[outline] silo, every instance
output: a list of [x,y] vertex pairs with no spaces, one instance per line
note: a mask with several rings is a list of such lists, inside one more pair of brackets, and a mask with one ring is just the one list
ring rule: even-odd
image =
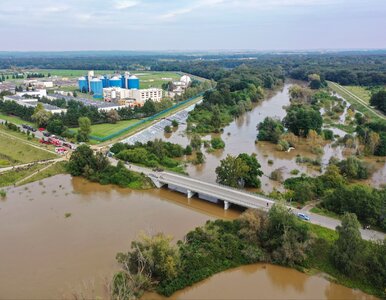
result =
[[105,88],[109,87],[109,81],[107,77],[107,75],[103,75],[105,76],[100,76],[99,78],[102,82],[103,88]]
[[82,92],[88,92],[88,83],[86,78],[84,77],[80,77],[79,79],[78,77],[78,82],[79,90]]
[[126,88],[125,80],[125,76],[123,73],[120,77],[121,81],[121,88]]
[[112,87],[121,87],[121,79],[119,77],[115,76],[109,79],[109,86]]
[[101,80],[96,78],[95,78],[90,81],[91,92],[93,93],[93,97],[96,98],[103,98],[103,85]]
[[139,79],[134,75],[132,75],[129,77],[128,84],[128,88],[131,89],[139,89],[140,85]]

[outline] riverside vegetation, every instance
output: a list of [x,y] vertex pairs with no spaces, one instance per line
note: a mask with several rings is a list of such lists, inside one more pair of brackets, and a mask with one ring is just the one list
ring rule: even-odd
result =
[[144,291],[154,290],[168,297],[178,290],[191,285],[224,270],[242,265],[260,262],[267,262],[295,268],[302,271],[323,272],[329,274],[330,279],[350,287],[360,288],[364,291],[381,297],[385,297],[386,271],[386,241],[368,242],[361,239],[358,222],[354,214],[345,214],[341,226],[337,227],[337,232],[301,221],[283,206],[275,204],[268,213],[256,210],[249,210],[233,221],[209,221],[204,225],[188,233],[182,241],[178,241],[176,245],[171,243],[172,238],[161,233],[151,236],[143,235],[139,240],[132,242],[131,250],[124,253],[118,253],[116,257],[122,268],[113,278],[111,285],[111,294],[114,299],[133,299],[141,297]]
[[152,187],[152,185],[149,180],[143,175],[128,170],[120,160],[116,166],[112,166],[106,157],[101,152],[94,154],[90,146],[84,145],[80,145],[72,154],[67,166],[68,172],[73,176],[81,176],[91,181],[103,184],[115,184],[121,187],[127,187],[135,189],[144,189]]

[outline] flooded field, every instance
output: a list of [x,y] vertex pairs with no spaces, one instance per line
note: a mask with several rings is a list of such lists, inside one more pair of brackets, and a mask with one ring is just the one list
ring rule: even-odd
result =
[[[255,144],[257,133],[257,124],[265,119],[265,117],[276,117],[282,119],[286,116],[285,107],[290,104],[288,91],[292,84],[287,82],[282,89],[268,99],[261,102],[254,106],[253,110],[246,113],[224,128],[224,132],[220,135],[213,134],[203,137],[203,140],[210,140],[212,136],[220,136],[225,142],[225,149],[216,151],[211,153],[204,152],[206,159],[205,163],[197,166],[190,164],[186,168],[190,176],[213,182],[216,180],[215,168],[220,164],[220,160],[225,158],[227,154],[236,155],[243,152],[250,154],[255,153],[264,173],[261,179],[262,183],[262,191],[269,192],[275,188],[280,189],[280,184],[268,178],[271,172],[280,168],[284,179],[295,175],[291,175],[291,170],[298,170],[299,174],[304,173],[313,176],[320,175],[319,167],[311,167],[305,164],[300,164],[295,161],[297,156],[307,157],[315,160],[319,156],[309,151],[310,145],[301,145],[295,149],[289,152],[284,152],[276,150],[276,145],[266,142],[260,142]],[[186,125],[182,124],[173,134],[166,134],[162,131],[154,132],[153,138],[161,138],[168,141],[186,146],[189,142],[189,135],[185,134],[186,129]],[[324,153],[321,155],[322,167],[328,164],[331,157],[335,157],[339,159],[344,159],[342,146],[332,147],[332,143],[324,143],[323,147]],[[373,185],[378,186],[385,180],[386,166],[384,162],[376,163],[374,158],[370,160],[376,170],[371,179]],[[335,134],[342,136],[346,133],[336,128],[332,128]],[[348,112],[345,108],[344,115]]]

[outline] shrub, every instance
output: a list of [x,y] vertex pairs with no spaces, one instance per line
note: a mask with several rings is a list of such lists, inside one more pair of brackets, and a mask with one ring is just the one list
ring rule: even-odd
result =
[[225,146],[225,144],[223,140],[219,137],[215,137],[211,139],[211,145],[213,149],[223,149]]

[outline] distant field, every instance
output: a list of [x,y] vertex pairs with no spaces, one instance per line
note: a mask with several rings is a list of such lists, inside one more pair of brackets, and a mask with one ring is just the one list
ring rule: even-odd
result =
[[162,84],[170,81],[174,81],[179,80],[181,76],[175,72],[137,72],[133,73],[140,79],[140,88],[143,89],[152,87],[161,88]]
[[1,120],[5,120],[9,122],[11,122],[18,125],[25,124],[27,124],[35,127],[35,124],[31,123],[32,122],[25,121],[18,117],[9,115],[6,115],[2,113],[0,113],[0,118]]
[[368,103],[369,103],[371,96],[371,92],[364,87],[358,86],[345,86],[345,88],[355,95],[364,100]]
[[5,167],[20,164],[29,163],[35,161],[52,159],[58,157],[54,153],[50,153],[46,151],[39,149],[20,140],[7,136],[5,131],[0,129],[0,137],[1,141],[0,146],[0,167]]
[[[126,120],[120,121],[115,124],[108,124],[110,123],[92,125],[91,128],[91,135],[100,137],[104,137],[119,131],[120,130],[125,128],[139,121],[138,119],[134,119],[130,120]],[[79,128],[72,128],[73,130],[77,130]]]

